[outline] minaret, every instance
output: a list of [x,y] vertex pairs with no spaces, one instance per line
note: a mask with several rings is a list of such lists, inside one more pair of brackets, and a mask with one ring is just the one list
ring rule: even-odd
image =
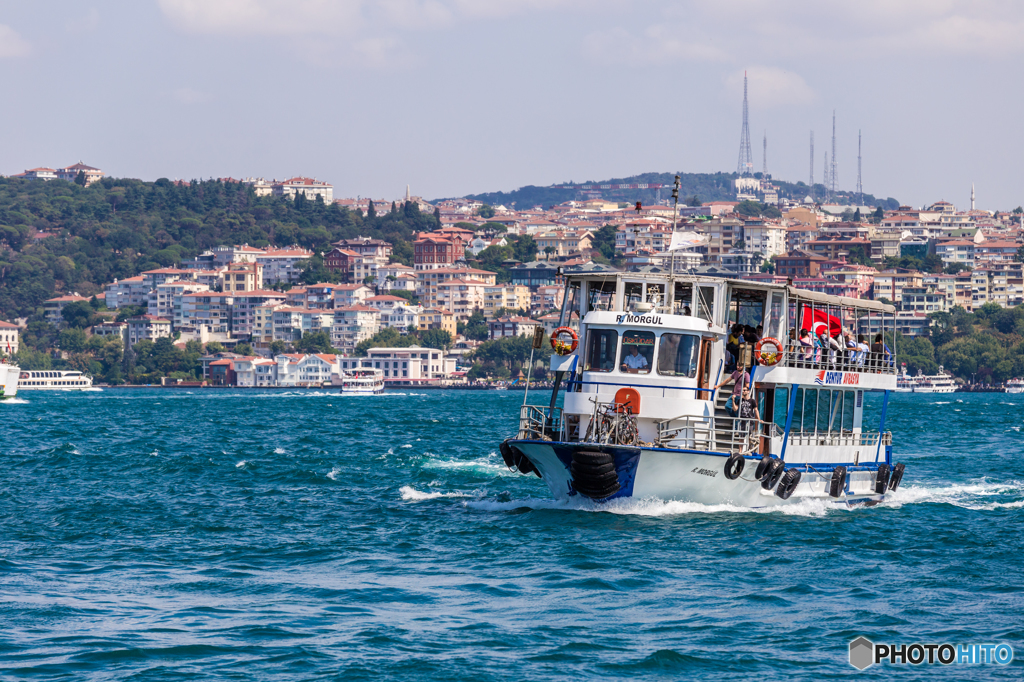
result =
[[410,193],[410,186],[411,185],[407,184],[406,196],[405,198],[406,202],[409,202],[411,198]]
[[971,210],[974,211],[975,209],[975,188],[974,183],[972,183],[971,198]]

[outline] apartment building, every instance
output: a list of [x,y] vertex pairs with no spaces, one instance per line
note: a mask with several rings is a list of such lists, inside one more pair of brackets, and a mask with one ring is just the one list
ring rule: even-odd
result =
[[918,289],[923,288],[923,274],[917,271],[898,268],[883,271],[875,275],[872,293],[872,299],[877,300],[884,298],[895,304],[901,303],[903,291],[907,288]]
[[503,285],[489,286],[484,289],[484,305],[483,312],[485,317],[493,318],[499,309],[529,311],[531,304],[530,289],[524,285]]
[[435,287],[431,287],[431,294],[423,300],[428,307],[439,308],[449,310],[455,314],[457,320],[466,320],[477,310],[483,311],[485,303],[485,292],[488,285],[480,281],[454,279],[440,283]]
[[181,295],[182,319],[182,327],[196,329],[204,328],[211,332],[218,333],[230,333],[231,327],[232,307],[235,299],[231,293],[206,291],[204,292],[188,293]]
[[465,243],[460,237],[448,237],[434,233],[421,233],[416,236],[413,246],[414,250],[414,268],[418,271],[449,267],[465,259]]
[[285,303],[285,294],[281,292],[262,290],[239,292],[233,297],[231,329],[234,336],[248,336],[256,337],[260,335],[260,329],[257,325],[257,311],[267,307],[271,307]]
[[527,336],[532,337],[537,328],[543,328],[544,323],[528,318],[516,316],[505,316],[489,321],[489,339],[493,340],[506,337]]
[[334,315],[333,324],[331,328],[331,342],[333,347],[349,351],[353,350],[357,344],[372,337],[381,330],[382,314],[378,309],[364,305],[355,305],[348,307],[337,308],[333,311]]
[[170,281],[160,284],[150,293],[147,308],[150,315],[170,320],[174,329],[180,328],[184,323],[184,316],[182,304],[184,294],[209,291],[209,286],[195,281],[184,280],[180,281]]
[[126,320],[128,327],[128,345],[134,347],[138,342],[143,340],[154,341],[160,338],[171,336],[171,321],[157,316],[147,314],[130,318]]
[[447,331],[454,340],[457,333],[457,324],[454,313],[449,311],[435,308],[426,308],[419,313],[417,319],[417,328],[421,331],[436,329]]

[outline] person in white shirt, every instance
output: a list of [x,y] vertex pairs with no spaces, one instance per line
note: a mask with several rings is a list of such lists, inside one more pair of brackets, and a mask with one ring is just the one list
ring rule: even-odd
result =
[[622,365],[623,370],[632,373],[638,373],[642,370],[646,370],[648,366],[648,362],[644,356],[639,354],[637,346],[631,345],[629,354],[624,357]]

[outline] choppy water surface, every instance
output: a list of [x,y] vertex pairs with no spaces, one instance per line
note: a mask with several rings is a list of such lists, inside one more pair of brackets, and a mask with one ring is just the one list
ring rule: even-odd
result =
[[[506,471],[495,446],[513,430],[521,393],[431,392],[348,398],[332,393],[150,390],[71,394],[23,393],[18,401],[0,405],[0,677],[35,679],[454,679],[681,678],[756,679],[886,678],[896,673],[940,679],[1019,679],[1024,676],[1024,395],[895,395],[889,409],[898,460],[908,463],[903,486],[892,503],[869,509],[827,509],[819,502],[764,512],[651,500],[566,504],[549,501],[543,482]],[[1009,667],[873,667],[860,674],[846,663],[848,641],[862,634],[877,641],[1008,642],[1018,657]]]

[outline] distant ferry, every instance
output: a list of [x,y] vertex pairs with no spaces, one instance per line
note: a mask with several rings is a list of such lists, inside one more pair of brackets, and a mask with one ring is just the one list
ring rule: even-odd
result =
[[93,383],[91,377],[79,371],[51,370],[43,370],[41,371],[25,371],[20,373],[20,387],[24,390],[83,390],[91,388]]
[[5,399],[14,398],[18,392],[19,384],[20,368],[14,365],[9,364],[4,360],[0,359],[0,400]]
[[353,369],[352,371],[341,376],[341,394],[348,394],[375,395],[382,393],[384,388],[383,370],[369,368]]
[[953,377],[940,366],[938,375],[924,375],[920,372],[915,376],[908,375],[904,363],[897,378],[896,392],[933,393],[952,393],[956,391],[956,385]]
[[1007,393],[1024,393],[1024,379],[1019,378],[1015,378],[1006,382],[1005,387]]

